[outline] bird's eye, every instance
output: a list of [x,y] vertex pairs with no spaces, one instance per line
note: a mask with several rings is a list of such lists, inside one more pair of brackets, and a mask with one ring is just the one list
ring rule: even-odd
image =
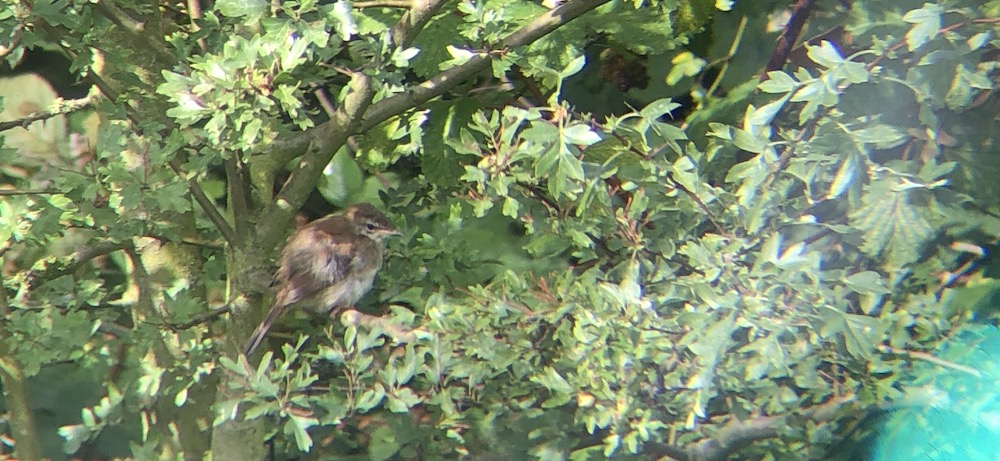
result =
[[373,231],[376,229],[376,225],[370,222],[369,221],[366,225],[367,230],[372,231]]

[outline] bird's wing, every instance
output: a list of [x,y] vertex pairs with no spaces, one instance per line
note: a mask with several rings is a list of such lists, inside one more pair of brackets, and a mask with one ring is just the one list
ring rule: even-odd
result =
[[323,289],[345,279],[353,269],[351,262],[353,253],[352,244],[349,236],[324,232],[318,229],[312,229],[296,236],[296,241],[287,245],[283,254],[281,267],[277,275],[283,293],[279,294],[280,302],[287,305],[311,297]]

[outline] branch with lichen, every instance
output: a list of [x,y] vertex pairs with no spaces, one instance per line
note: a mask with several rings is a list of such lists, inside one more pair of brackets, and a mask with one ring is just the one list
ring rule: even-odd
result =
[[96,91],[92,90],[86,97],[78,99],[66,100],[59,99],[55,102],[50,110],[37,112],[28,115],[15,120],[0,122],[0,132],[6,131],[15,128],[26,128],[34,122],[50,119],[57,116],[66,114],[90,107],[100,98],[100,93]]

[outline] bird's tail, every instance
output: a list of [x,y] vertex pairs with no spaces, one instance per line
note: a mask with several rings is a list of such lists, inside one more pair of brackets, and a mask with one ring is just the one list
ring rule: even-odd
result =
[[289,304],[275,304],[267,314],[265,318],[256,329],[250,337],[243,349],[244,355],[248,357],[254,352],[266,336],[273,323],[284,313]]

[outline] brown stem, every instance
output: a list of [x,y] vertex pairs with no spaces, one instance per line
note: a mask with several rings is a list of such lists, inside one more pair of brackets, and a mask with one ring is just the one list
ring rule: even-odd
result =
[[371,1],[364,1],[354,2],[352,6],[359,9],[368,8],[410,8],[414,2],[411,0],[373,0]]
[[796,425],[802,426],[807,421],[829,421],[837,415],[840,409],[855,399],[852,395],[832,399],[826,403],[805,409],[797,414],[786,414],[774,416],[765,416],[743,421],[734,417],[711,437],[682,448],[661,443],[647,443],[644,453],[655,458],[666,456],[678,461],[724,461],[732,454],[753,442],[777,437],[788,427]]
[[[177,57],[169,52],[164,42],[156,38],[162,36],[158,30],[147,30],[145,22],[137,20],[111,2],[100,1],[93,3],[94,7],[99,13],[117,26],[133,39],[132,44],[143,48],[153,53],[161,66],[170,67],[177,61]],[[158,11],[157,7],[152,11]]]
[[[193,175],[185,180],[194,199],[206,214],[209,219],[216,227],[229,245],[234,245],[238,240],[234,229],[222,215],[216,206],[207,196]],[[170,168],[183,180],[188,176],[181,167],[182,163],[181,157],[176,157],[169,162]]]
[[331,120],[317,127],[320,131],[310,130],[312,137],[310,143],[312,147],[302,158],[277,195],[275,200],[264,214],[258,227],[258,244],[265,248],[273,248],[278,246],[285,235],[285,230],[293,215],[302,205],[315,186],[323,170],[335,154],[347,141],[350,135],[356,132],[361,122],[361,116],[370,105],[374,94],[370,77],[362,72],[354,72],[349,85],[349,92]]
[[59,107],[51,111],[36,112],[15,120],[0,122],[0,132],[6,131],[18,127],[25,128],[37,121],[46,120],[57,116],[66,114],[92,106],[101,95],[92,91],[90,94],[83,98],[65,101],[60,104]]
[[3,397],[9,412],[11,429],[15,440],[15,449],[16,459],[30,461],[42,459],[42,454],[28,397],[26,377],[24,377],[17,359],[8,351],[5,343],[0,340],[0,382],[3,386]]
[[404,14],[393,28],[391,34],[394,45],[403,48],[408,47],[430,19],[445,2],[447,0],[412,0],[409,6],[409,10]]
[[765,70],[761,76],[761,81],[767,80],[767,73],[771,71],[775,71],[783,68],[794,43],[798,38],[804,25],[816,0],[798,0],[792,10],[791,16],[782,33],[779,37],[778,42]]
[[[411,88],[406,92],[381,100],[374,104],[365,112],[363,121],[357,130],[364,132],[394,116],[398,115],[446,93],[488,67],[491,60],[490,53],[473,57],[463,64],[446,70],[430,79]],[[511,49],[528,45],[582,15],[608,2],[610,0],[570,0],[555,8],[544,13],[503,40],[495,49]],[[303,153],[315,139],[318,133],[328,129],[324,126],[332,122],[326,123],[301,133],[297,133],[275,141],[272,146],[276,155],[292,158]]]
[[[17,459],[30,461],[42,459],[42,453],[33,416],[28,398],[27,383],[17,359],[8,348],[4,339],[0,339],[0,383],[2,387],[4,400],[10,416],[10,425],[15,441],[15,452]],[[0,320],[5,319],[10,315],[10,308],[5,285],[3,283],[2,273],[0,273]],[[0,257],[0,268],[4,262]]]
[[169,327],[174,330],[184,330],[209,321],[219,317],[231,311],[232,306],[228,304],[223,306],[222,306],[201,314],[186,322],[178,324],[168,324]]
[[79,250],[75,252],[67,258],[58,260],[54,264],[49,264],[47,268],[39,271],[30,271],[27,275],[27,282],[29,289],[33,289],[47,282],[55,279],[59,277],[73,273],[83,264],[95,258],[126,248],[129,244],[120,242],[104,242],[99,244]]
[[250,187],[246,164],[242,160],[239,153],[230,153],[230,157],[224,160],[227,179],[229,204],[234,228],[234,240],[230,242],[245,242],[251,228]]
[[60,195],[65,193],[61,191],[50,190],[28,190],[24,191],[20,190],[0,190],[0,196],[10,196],[33,195]]

